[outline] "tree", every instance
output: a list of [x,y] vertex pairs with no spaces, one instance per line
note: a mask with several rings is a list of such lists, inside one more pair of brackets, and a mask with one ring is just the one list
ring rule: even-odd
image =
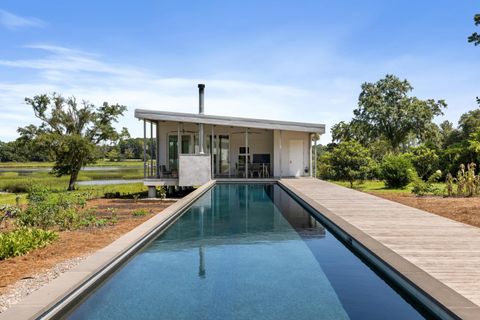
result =
[[393,151],[399,151],[400,146],[406,142],[411,134],[420,140],[427,138],[432,127],[431,124],[434,117],[443,114],[441,109],[446,107],[446,103],[442,100],[432,100],[434,99],[423,100],[407,95],[414,89],[407,80],[401,80],[397,77],[393,75],[388,75],[383,79],[381,79],[375,83],[366,83],[362,84],[362,91],[359,97],[358,108],[354,110],[354,118],[352,121],[362,127],[362,129],[367,131],[369,136],[380,138],[384,138],[389,144]]
[[102,142],[117,140],[119,135],[112,125],[125,111],[127,107],[117,104],[111,105],[106,102],[98,108],[84,100],[79,106],[75,97],[64,98],[56,93],[49,95],[45,94],[37,95],[32,98],[25,98],[26,103],[32,107],[36,117],[41,120],[41,126],[30,129],[37,129],[35,136],[47,141],[54,155],[55,164],[51,172],[57,176],[70,175],[68,190],[74,190],[78,175],[84,165],[96,162],[96,145]]
[[375,165],[373,161],[370,157],[369,151],[356,141],[344,141],[339,144],[325,157],[323,157],[330,169],[331,174],[334,179],[350,181],[350,187],[353,187],[353,183],[357,180],[363,181],[368,177]]
[[[471,36],[468,37],[468,42],[473,42],[475,46],[478,45],[480,45],[480,34],[477,33],[477,32],[473,32]],[[480,14],[475,14],[474,17],[474,22],[476,26],[480,26]]]
[[479,131],[480,131],[480,108],[478,108],[461,115],[459,122],[459,127],[461,130],[464,138],[467,139],[473,134]]

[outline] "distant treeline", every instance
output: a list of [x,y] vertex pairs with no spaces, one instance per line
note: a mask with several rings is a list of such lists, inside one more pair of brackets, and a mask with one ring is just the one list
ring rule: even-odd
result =
[[[25,162],[29,161],[46,162],[55,161],[54,155],[49,148],[45,147],[38,138],[34,138],[27,133],[23,132],[20,132],[20,137],[13,141],[9,142],[4,142],[0,141],[0,162]],[[99,159],[108,159],[112,161],[119,161],[127,159],[143,159],[143,138],[137,138],[125,137],[127,138],[121,138],[119,141],[108,144],[100,145],[96,145],[96,157]]]

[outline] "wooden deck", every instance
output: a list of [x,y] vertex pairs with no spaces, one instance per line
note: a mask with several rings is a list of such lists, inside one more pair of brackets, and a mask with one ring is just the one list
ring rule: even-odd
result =
[[[480,229],[420,210],[354,190],[316,179],[283,179],[279,182],[319,211],[328,211],[331,216],[349,224],[365,234],[365,239],[369,238],[378,242],[454,291],[469,300],[473,304],[455,302],[447,309],[457,309],[455,313],[463,318],[480,318],[479,308],[480,304]],[[412,281],[420,287],[425,287],[422,278],[407,275]],[[433,291],[434,295],[442,292],[435,292],[435,286],[430,286],[426,291]],[[375,254],[375,242],[369,241],[373,246],[373,250]]]

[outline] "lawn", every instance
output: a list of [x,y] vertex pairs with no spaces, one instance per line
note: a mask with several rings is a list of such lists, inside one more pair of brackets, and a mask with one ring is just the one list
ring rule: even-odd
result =
[[[412,194],[413,184],[408,185],[405,189],[390,189],[385,187],[383,181],[373,180],[368,180],[361,184],[357,184],[359,183],[354,184],[354,189],[365,192],[369,193],[388,194]],[[345,181],[329,181],[331,182],[348,188],[350,187],[350,183]],[[435,183],[434,185],[441,190],[445,190],[445,183]]]

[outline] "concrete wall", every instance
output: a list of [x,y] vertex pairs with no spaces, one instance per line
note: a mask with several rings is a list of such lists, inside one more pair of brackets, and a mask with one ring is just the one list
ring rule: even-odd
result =
[[179,162],[179,186],[199,186],[211,180],[211,161],[210,155],[195,155],[180,155]]

